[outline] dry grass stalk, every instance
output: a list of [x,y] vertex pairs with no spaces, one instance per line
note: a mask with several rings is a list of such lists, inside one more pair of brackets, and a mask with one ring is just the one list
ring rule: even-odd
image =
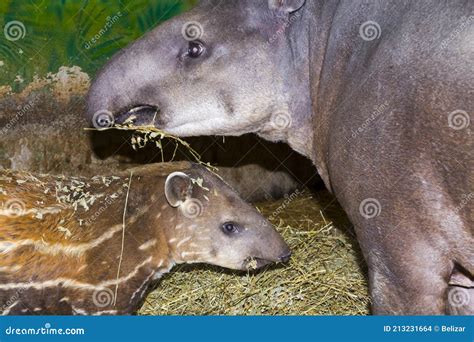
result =
[[191,147],[189,143],[179,137],[169,134],[164,131],[159,129],[154,126],[143,126],[121,125],[115,125],[111,127],[102,129],[86,128],[86,130],[97,130],[101,131],[110,130],[131,131],[133,134],[131,139],[132,147],[135,149],[145,148],[149,143],[153,143],[160,149],[161,153],[162,161],[165,162],[162,143],[161,141],[166,138],[175,142],[175,149],[172,157],[169,161],[173,161],[179,145],[183,146],[191,155],[195,162],[204,166],[211,171],[215,171],[217,169],[209,163],[203,162],[199,153]]

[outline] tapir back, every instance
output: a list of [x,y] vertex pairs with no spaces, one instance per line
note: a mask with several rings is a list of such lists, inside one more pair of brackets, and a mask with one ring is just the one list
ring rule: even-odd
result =
[[[171,170],[186,170],[190,163],[174,163],[152,168],[143,167],[135,172],[135,192],[129,192],[131,171],[115,176],[98,176],[89,178],[37,175],[22,172],[2,171],[0,182],[0,310],[5,314],[52,314],[92,313],[105,308],[100,305],[101,298],[115,296],[108,285],[114,285],[114,278],[121,279],[122,292],[127,286],[135,286],[140,273],[145,271],[137,266],[151,258],[149,251],[143,250],[141,256],[139,246],[154,236],[149,224],[139,215],[147,212],[146,198],[161,194],[151,194],[152,190],[163,186],[165,177]],[[124,209],[127,201],[127,227],[130,231],[124,251],[122,251],[122,232],[124,228]],[[137,180],[141,174],[149,174],[153,175],[153,188],[147,184],[143,188]],[[129,303],[120,303],[121,297],[114,298],[118,308],[134,307],[141,298],[137,297]],[[166,243],[164,239],[156,242],[157,249],[167,253]],[[162,219],[166,220],[166,201],[162,198]],[[73,297],[84,303],[75,308],[70,302]],[[119,260],[121,253],[127,253],[123,261]],[[117,276],[117,266],[120,261],[120,274]],[[104,286],[99,285],[103,279],[108,279]],[[140,223],[139,231],[133,228]],[[153,272],[147,269],[147,276]]]
[[0,177],[0,312],[6,314],[132,314],[139,308],[151,283],[179,263],[203,262],[240,270],[289,260],[290,251],[282,238],[259,212],[240,198],[230,187],[204,167],[185,162],[181,163],[156,164],[132,169],[118,175],[99,176],[88,178],[36,175],[21,172],[3,171]]

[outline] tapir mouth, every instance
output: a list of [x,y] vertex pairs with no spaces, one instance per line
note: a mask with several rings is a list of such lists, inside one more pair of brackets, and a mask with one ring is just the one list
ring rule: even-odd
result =
[[157,126],[158,122],[158,116],[159,110],[157,106],[149,105],[136,105],[131,108],[121,111],[121,113],[116,116],[114,120],[115,124],[121,125],[138,126]]
[[270,264],[275,263],[274,261],[261,258],[253,257],[248,257],[244,262],[244,268],[248,270],[255,270],[261,268]]

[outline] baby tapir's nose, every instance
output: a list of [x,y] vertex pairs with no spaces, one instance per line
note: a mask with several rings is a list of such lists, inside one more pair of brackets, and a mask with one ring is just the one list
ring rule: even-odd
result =
[[287,252],[281,255],[280,254],[279,261],[285,263],[289,261],[292,254],[291,251],[287,251]]

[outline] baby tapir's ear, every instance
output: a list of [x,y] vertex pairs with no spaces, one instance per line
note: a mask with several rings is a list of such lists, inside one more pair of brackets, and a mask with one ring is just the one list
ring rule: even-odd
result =
[[304,5],[305,1],[306,0],[268,0],[268,5],[271,11],[272,10],[276,10],[280,12],[286,13],[290,13],[298,10]]
[[187,175],[181,172],[174,172],[169,174],[165,182],[165,196],[169,204],[173,207],[177,207],[183,203],[186,199],[192,197],[192,193],[193,187],[191,178]]

